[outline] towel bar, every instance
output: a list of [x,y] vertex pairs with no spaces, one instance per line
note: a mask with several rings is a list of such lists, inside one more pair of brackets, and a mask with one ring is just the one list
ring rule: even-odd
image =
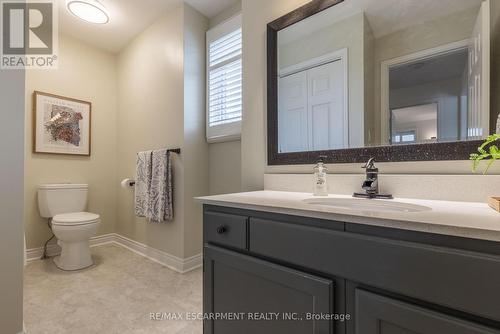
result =
[[181,149],[180,148],[177,148],[173,149],[168,149],[167,152],[171,152],[179,154],[181,153]]
[[[179,148],[176,148],[172,149],[168,149],[167,152],[171,152],[179,154],[181,153],[181,149]],[[130,180],[129,185],[132,186],[130,187],[135,186],[135,180]]]

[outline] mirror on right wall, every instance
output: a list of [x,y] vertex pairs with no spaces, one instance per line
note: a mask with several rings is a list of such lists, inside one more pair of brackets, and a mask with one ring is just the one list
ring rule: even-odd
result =
[[412,1],[390,0],[316,0],[268,24],[268,164],[312,163],[319,155],[327,155],[329,162],[360,162],[373,155],[378,161],[434,160],[463,159],[476,148],[479,142],[495,129],[498,113],[490,109],[490,82],[492,43],[492,23],[496,7],[488,0],[424,0]]

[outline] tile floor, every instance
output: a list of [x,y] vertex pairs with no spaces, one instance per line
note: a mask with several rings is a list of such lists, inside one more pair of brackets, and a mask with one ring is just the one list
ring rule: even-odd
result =
[[27,334],[115,334],[142,333],[147,334],[166,333],[202,334],[202,322],[182,320],[150,320],[150,312],[202,312],[202,272],[201,268],[182,275],[117,245],[110,244],[92,248],[92,252],[96,263],[95,267],[76,272],[64,272],[57,269],[51,260],[35,261],[28,264],[25,269],[24,296],[24,316]]

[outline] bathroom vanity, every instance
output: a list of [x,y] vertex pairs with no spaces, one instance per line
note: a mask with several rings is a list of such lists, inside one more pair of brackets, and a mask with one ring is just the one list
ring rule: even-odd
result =
[[[265,191],[205,197],[200,199],[204,206],[204,311],[214,316],[204,322],[204,334],[354,333],[359,334],[457,334],[500,333],[500,216],[481,202],[499,189],[493,189],[485,194],[480,183],[473,183],[465,175],[453,180],[423,183],[422,178],[409,178],[406,164],[395,172],[406,176],[394,187],[378,193],[378,170],[372,162],[467,160],[495,126],[499,111],[490,109],[490,73],[490,50],[498,48],[495,38],[499,8],[497,1],[481,0],[460,1],[450,0],[391,1],[313,0],[267,24],[267,125],[267,161],[255,161],[275,167],[273,173],[280,173],[279,165],[311,165],[320,159],[326,163],[366,163],[366,178],[359,194],[360,182],[342,194],[313,199],[312,193]],[[409,190],[421,198],[436,198],[435,194],[447,191],[446,200],[464,193],[476,195],[473,202],[397,198]],[[339,175],[329,192],[346,186],[345,175]],[[392,200],[351,198],[353,193],[358,196],[396,198]],[[301,173],[311,173],[304,166],[296,166]],[[323,185],[324,174],[315,180]]]
[[204,205],[204,312],[227,317],[242,315],[240,319],[207,319],[204,324],[204,334],[255,333],[299,333],[418,334],[500,333],[500,217],[485,204],[396,199],[392,201],[353,199],[348,196],[331,195],[318,201],[307,193],[260,191],[206,197],[199,199]]

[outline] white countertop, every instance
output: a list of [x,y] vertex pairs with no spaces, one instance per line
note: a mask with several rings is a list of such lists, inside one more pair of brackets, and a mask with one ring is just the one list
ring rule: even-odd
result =
[[[417,231],[495,241],[500,241],[500,214],[489,207],[486,203],[445,201],[395,198],[393,201],[426,206],[433,210],[418,212],[366,212],[329,206],[306,204],[303,200],[313,198],[312,194],[308,193],[276,191],[267,191],[259,191],[209,196],[196,198],[197,201],[206,204],[294,215],[346,222],[403,229]],[[353,198],[346,195],[329,195],[330,198]]]

